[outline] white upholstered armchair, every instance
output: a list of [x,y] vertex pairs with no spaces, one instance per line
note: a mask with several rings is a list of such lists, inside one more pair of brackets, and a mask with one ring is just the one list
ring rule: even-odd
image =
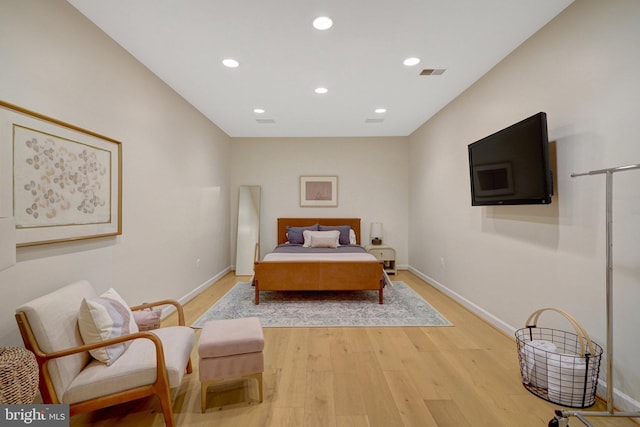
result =
[[[64,403],[70,405],[70,415],[93,410],[152,395],[158,395],[161,405],[166,426],[175,426],[171,400],[170,389],[179,386],[185,372],[191,373],[190,356],[194,342],[194,332],[190,327],[184,326],[184,317],[181,305],[175,301],[167,300],[130,308],[112,289],[98,297],[89,281],[84,280],[75,282],[25,304],[16,310],[16,318],[25,346],[35,354],[40,370],[40,390],[44,403]],[[178,311],[179,325],[161,328],[153,331],[139,332],[130,311],[162,304],[173,304]]]

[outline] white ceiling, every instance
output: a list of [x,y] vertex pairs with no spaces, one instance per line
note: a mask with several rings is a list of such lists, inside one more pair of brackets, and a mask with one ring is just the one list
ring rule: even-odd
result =
[[[405,136],[410,134],[566,7],[572,0],[358,0],[67,0],[76,8],[230,136],[237,137],[373,136]],[[312,27],[313,18],[323,15],[331,17],[335,25],[322,33]],[[444,68],[447,72],[438,76],[421,76],[420,71],[428,68]],[[405,67],[401,61],[410,56],[421,57],[421,63],[413,67]],[[222,65],[223,58],[234,58],[240,62],[239,68],[229,69]],[[313,93],[316,86],[326,86],[330,91],[323,95]],[[261,116],[252,111],[257,107],[267,110]],[[373,111],[381,106],[388,111],[381,115]],[[367,119],[384,119],[373,123],[367,123]],[[258,118],[276,123],[259,123]]]

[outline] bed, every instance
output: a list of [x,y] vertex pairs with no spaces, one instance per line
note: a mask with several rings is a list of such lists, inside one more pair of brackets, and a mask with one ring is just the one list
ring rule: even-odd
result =
[[[383,289],[385,285],[385,275],[382,261],[367,253],[360,245],[360,218],[278,218],[278,245],[273,253],[266,255],[264,259],[254,263],[255,304],[259,304],[260,291],[357,291],[372,290],[379,292],[379,304],[383,304]],[[292,253],[287,236],[288,227],[308,227],[319,223],[323,230],[347,225],[351,229],[349,243],[356,243],[346,245],[340,244],[340,248],[349,246],[358,252],[348,251],[344,254],[335,253],[330,250],[310,253],[304,247],[305,253]],[[341,234],[345,227],[341,227]],[[285,249],[284,253],[278,249]]]

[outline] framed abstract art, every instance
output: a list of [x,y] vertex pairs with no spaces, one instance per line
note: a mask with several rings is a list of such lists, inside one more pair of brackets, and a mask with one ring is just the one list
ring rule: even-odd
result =
[[300,176],[300,207],[334,207],[338,206],[337,189],[338,176]]
[[24,246],[118,235],[122,233],[121,217],[122,213],[122,159],[121,142],[58,120],[0,101],[0,215],[14,216],[16,231],[16,246]]

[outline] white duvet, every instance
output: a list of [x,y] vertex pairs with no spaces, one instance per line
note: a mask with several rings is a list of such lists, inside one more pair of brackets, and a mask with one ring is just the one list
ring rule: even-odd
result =
[[346,261],[378,261],[372,254],[366,253],[269,253],[264,257],[263,261],[331,261],[335,262]]

